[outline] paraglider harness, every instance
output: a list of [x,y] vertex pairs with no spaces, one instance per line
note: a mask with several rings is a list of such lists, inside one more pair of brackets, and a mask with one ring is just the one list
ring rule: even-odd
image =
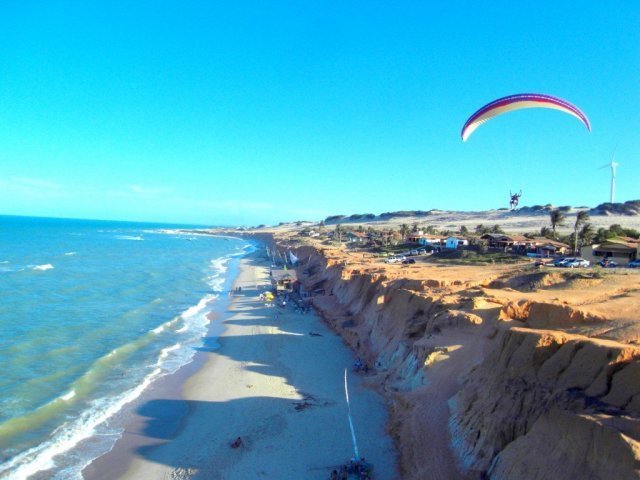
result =
[[510,210],[514,210],[518,207],[519,199],[522,195],[522,190],[519,191],[521,192],[514,194],[512,194],[510,190]]

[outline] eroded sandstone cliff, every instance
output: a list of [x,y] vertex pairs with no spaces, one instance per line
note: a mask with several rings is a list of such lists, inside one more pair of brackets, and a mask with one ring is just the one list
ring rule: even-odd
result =
[[538,276],[535,284],[528,278],[506,280],[493,275],[483,279],[442,279],[434,268],[432,274],[416,279],[348,260],[338,255],[327,255],[312,247],[302,247],[295,252],[302,261],[297,273],[305,289],[314,293],[313,302],[322,315],[371,368],[370,382],[385,391],[391,403],[390,430],[397,440],[402,479],[490,478],[495,479],[598,478],[640,479],[640,347],[636,346],[637,325],[631,322],[612,325],[609,316],[595,310],[565,303],[555,298],[556,292],[536,293],[537,288],[556,288],[563,278]]

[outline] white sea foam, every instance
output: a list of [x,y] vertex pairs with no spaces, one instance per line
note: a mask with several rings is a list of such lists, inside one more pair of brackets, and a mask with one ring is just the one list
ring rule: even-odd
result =
[[0,266],[0,273],[7,273],[7,274],[16,272],[20,272],[26,269],[24,267]]
[[60,398],[65,401],[68,401],[75,397],[76,393],[73,389],[67,393],[61,396]]
[[[51,439],[16,456],[0,465],[0,476],[6,475],[6,479],[16,480],[26,478],[40,471],[55,467],[54,457],[70,450],[84,439],[96,433],[96,427],[104,422],[121,410],[123,406],[136,399],[162,372],[162,368],[156,368],[136,386],[115,397],[103,398],[93,401],[90,408],[81,413],[77,421],[65,424],[57,430]],[[76,465],[74,479],[80,472],[92,459],[88,459],[81,465]]]
[[214,271],[214,273],[208,277],[207,281],[212,290],[216,292],[221,292],[224,284],[225,279],[224,275],[227,270],[227,264],[230,259],[229,257],[221,257],[211,261],[211,266]]
[[235,248],[240,251],[230,255],[232,257],[244,256],[257,250],[257,248],[255,244],[250,243],[240,248]]
[[186,324],[183,325],[183,326],[175,331],[175,333],[182,333],[186,332],[189,328],[190,327]]
[[44,271],[52,269],[54,269],[54,266],[51,264],[43,264],[41,265],[33,266],[32,268],[33,270]]
[[142,241],[143,239],[144,238],[140,235],[136,236],[128,235],[116,235],[115,237],[116,239],[134,241]]
[[159,357],[159,361],[161,361],[165,359],[170,353],[171,352],[176,350],[181,347],[181,343],[177,343],[177,344],[162,349]]
[[71,251],[73,252],[67,252],[63,254],[66,256],[72,256],[76,255],[76,252],[75,252]]
[[225,273],[227,269],[226,264],[228,263],[229,259],[228,257],[221,257],[219,258],[213,259],[210,263],[212,268],[216,269],[216,274],[221,274]]
[[207,294],[201,299],[197,305],[190,307],[181,314],[181,317],[186,320],[187,320],[197,315],[203,311],[207,307],[208,303],[218,297],[212,294]]
[[[52,435],[49,440],[15,456],[0,465],[0,477],[12,480],[26,478],[38,472],[56,467],[55,457],[71,450],[80,442],[90,437],[98,435],[105,441],[115,441],[119,435],[113,428],[105,425],[106,421],[121,410],[124,406],[138,398],[151,383],[162,375],[175,372],[180,367],[190,362],[195,354],[195,347],[201,345],[201,338],[207,334],[211,307],[219,292],[223,287],[230,257],[234,255],[211,260],[212,275],[206,280],[214,293],[208,293],[195,305],[186,309],[180,316],[155,328],[152,332],[157,334],[180,321],[185,323],[173,333],[182,334],[188,331],[188,337],[161,350],[152,371],[144,377],[140,383],[134,387],[124,391],[119,395],[101,398],[91,401],[88,408],[82,412],[75,420],[61,425]],[[66,467],[53,478],[77,478],[84,467],[90,463],[95,456]],[[59,398],[68,402],[77,394],[72,390]],[[100,454],[108,451],[109,446],[102,444]],[[118,348],[106,355],[111,356],[117,354]],[[245,254],[254,247],[251,246],[240,254]]]

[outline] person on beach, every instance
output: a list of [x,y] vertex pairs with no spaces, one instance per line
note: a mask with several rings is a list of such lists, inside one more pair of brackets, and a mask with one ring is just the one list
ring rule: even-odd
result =
[[343,464],[340,468],[340,480],[348,480],[348,474],[347,467],[344,465]]
[[335,468],[331,473],[330,478],[330,480],[339,480],[338,477],[338,472]]
[[364,366],[363,363],[359,357],[354,364],[354,367],[356,371],[358,371],[362,370]]
[[244,445],[241,437],[236,437],[238,438],[231,443],[231,448],[236,449]]

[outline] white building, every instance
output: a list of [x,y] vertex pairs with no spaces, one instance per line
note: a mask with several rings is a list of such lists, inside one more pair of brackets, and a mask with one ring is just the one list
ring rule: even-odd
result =
[[437,235],[427,234],[420,232],[412,233],[407,236],[407,241],[412,243],[416,243],[422,246],[438,246],[442,244],[444,237]]
[[469,243],[467,239],[460,237],[449,237],[446,239],[445,248],[448,249],[457,249],[469,245]]

